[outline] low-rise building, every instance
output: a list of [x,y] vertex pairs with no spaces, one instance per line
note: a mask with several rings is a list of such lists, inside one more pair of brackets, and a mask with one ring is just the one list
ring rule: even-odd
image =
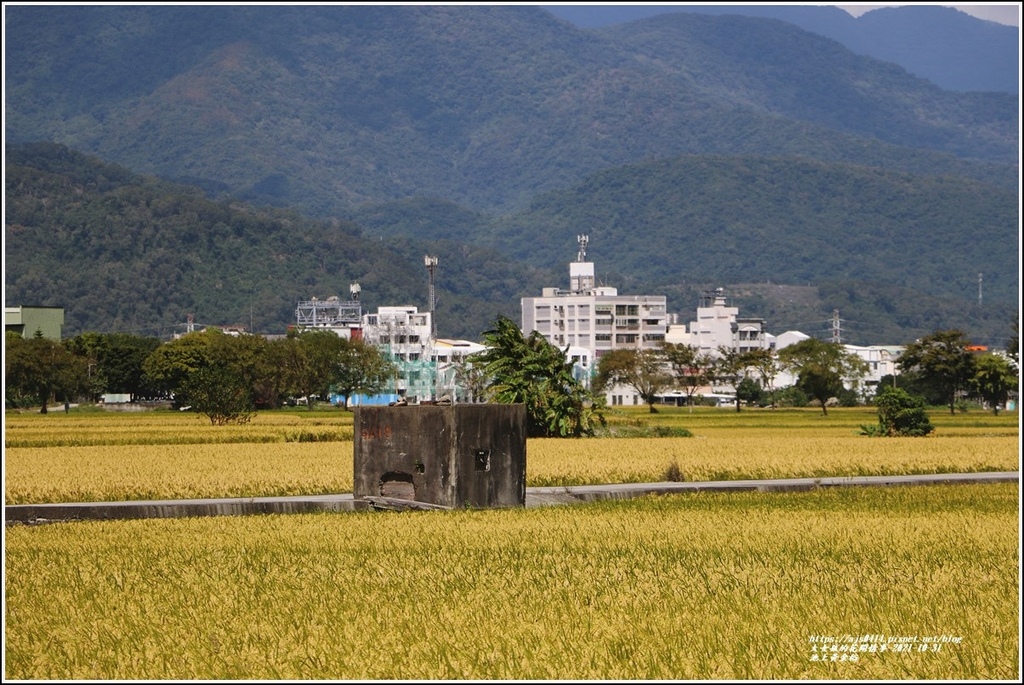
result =
[[38,331],[45,338],[60,341],[62,336],[62,327],[64,323],[64,309],[60,307],[26,306],[17,306],[15,307],[5,307],[5,332],[12,331],[26,338],[34,337]]

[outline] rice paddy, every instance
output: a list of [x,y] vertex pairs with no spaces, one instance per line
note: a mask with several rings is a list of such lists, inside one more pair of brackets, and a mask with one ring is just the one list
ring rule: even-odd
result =
[[[78,522],[5,529],[5,680],[158,679],[506,680],[849,679],[1019,680],[1019,485],[994,484],[879,488],[830,488],[798,493],[699,493],[534,509],[290,515]],[[261,414],[248,426],[224,430],[175,413],[5,416],[5,503],[350,492],[352,471],[351,416],[342,412]],[[936,435],[915,440],[857,436],[856,427],[873,419],[869,412],[734,412],[713,410],[618,414],[615,420],[687,427],[693,438],[616,438],[528,441],[528,485],[657,481],[672,461],[688,479],[1020,469],[1017,415],[932,416]]]

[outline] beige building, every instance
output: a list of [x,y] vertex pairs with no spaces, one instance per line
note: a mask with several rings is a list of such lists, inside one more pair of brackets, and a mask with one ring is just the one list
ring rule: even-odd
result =
[[60,307],[31,307],[20,306],[16,307],[5,307],[5,332],[13,331],[26,338],[33,337],[38,330],[43,337],[55,340],[60,340],[64,321],[64,309]]

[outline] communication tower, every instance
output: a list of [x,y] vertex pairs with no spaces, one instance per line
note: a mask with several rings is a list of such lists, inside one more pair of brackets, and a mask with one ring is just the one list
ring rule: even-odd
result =
[[436,340],[435,292],[434,291],[434,275],[438,262],[438,257],[426,255],[423,259],[429,275],[428,303],[431,320],[431,338]]

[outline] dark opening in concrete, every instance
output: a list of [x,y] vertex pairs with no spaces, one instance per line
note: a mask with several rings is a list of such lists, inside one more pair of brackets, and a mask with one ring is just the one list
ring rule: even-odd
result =
[[490,449],[478,449],[474,451],[474,465],[476,471],[490,471]]
[[415,487],[412,475],[402,472],[391,471],[382,475],[379,485],[379,490],[380,496],[397,499],[414,500],[416,499]]

